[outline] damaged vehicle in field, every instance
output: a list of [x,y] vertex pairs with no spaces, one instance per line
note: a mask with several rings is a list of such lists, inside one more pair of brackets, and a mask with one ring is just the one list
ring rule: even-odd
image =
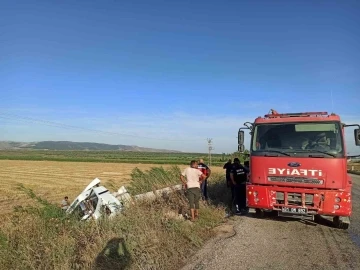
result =
[[111,218],[121,213],[125,207],[140,201],[152,201],[159,197],[165,196],[175,191],[177,192],[183,189],[181,184],[152,191],[136,195],[132,197],[123,185],[116,192],[112,193],[103,186],[100,186],[100,179],[95,178],[80,194],[71,204],[66,211],[67,214],[75,215],[81,220],[85,220],[98,219],[103,216]]
[[[120,213],[123,209],[124,205],[116,196],[128,195],[124,197],[129,197],[129,196],[125,188],[123,187],[114,195],[107,189],[103,186],[100,186],[100,179],[95,178],[80,194],[71,204],[66,211],[67,214],[77,215],[80,220],[84,220],[97,219],[104,215],[110,218]],[[120,190],[122,194],[119,194]]]

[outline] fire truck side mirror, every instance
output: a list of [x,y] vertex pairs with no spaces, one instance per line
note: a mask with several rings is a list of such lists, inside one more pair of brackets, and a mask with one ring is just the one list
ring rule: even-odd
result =
[[244,145],[242,144],[243,145],[238,145],[238,152],[243,153],[244,153],[245,149]]
[[356,146],[360,146],[360,129],[356,129],[354,130],[355,144]]
[[239,130],[238,135],[238,145],[243,145],[244,143],[244,131],[243,130]]

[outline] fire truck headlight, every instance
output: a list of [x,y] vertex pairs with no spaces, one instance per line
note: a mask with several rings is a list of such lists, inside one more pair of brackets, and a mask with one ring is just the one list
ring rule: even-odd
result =
[[334,209],[336,210],[340,209],[340,206],[336,204],[335,206],[334,204]]
[[335,201],[336,203],[340,203],[341,202],[341,198],[337,197],[336,196]]

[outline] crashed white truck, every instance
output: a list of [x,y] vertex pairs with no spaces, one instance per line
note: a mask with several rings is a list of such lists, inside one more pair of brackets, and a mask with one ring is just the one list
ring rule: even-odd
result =
[[98,219],[104,214],[110,218],[120,213],[128,203],[134,200],[136,201],[147,200],[154,200],[156,197],[171,193],[171,192],[182,189],[182,184],[157,190],[154,192],[149,192],[131,197],[125,187],[123,186],[116,192],[112,193],[103,186],[100,185],[101,179],[95,178],[80,194],[71,204],[65,213],[76,215],[82,220]]
[[[121,187],[118,192],[114,194],[110,193],[110,191],[103,186],[100,186],[100,179],[95,178],[80,194],[71,204],[66,211],[67,214],[73,214],[78,215],[81,220],[87,220],[90,218],[97,219],[104,214],[110,217],[114,216],[121,212],[124,206],[124,202],[131,197],[126,190],[125,187]],[[116,196],[118,196],[124,200],[119,200]]]

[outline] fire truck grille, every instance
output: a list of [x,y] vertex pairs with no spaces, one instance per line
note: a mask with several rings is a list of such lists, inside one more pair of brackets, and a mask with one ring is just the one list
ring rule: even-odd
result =
[[[305,205],[312,206],[314,205],[314,194],[304,194],[304,198],[302,198],[302,193],[296,193],[288,192],[290,193],[286,193],[287,197],[287,205],[294,205],[301,206],[303,202],[303,199],[306,200],[304,201]],[[283,192],[278,192],[277,190],[276,195],[276,199],[277,203],[282,204],[286,203],[285,202],[285,193]]]
[[309,184],[314,184],[319,185],[323,184],[323,180],[315,179],[311,178],[299,177],[289,177],[271,176],[273,177],[268,177],[268,181],[271,182],[277,182],[290,183]]

